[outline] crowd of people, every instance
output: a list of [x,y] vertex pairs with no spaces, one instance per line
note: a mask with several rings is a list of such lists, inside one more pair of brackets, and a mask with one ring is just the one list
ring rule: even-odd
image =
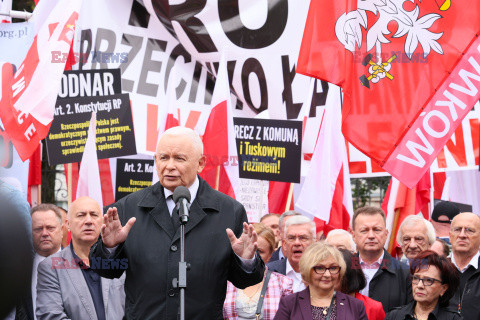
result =
[[[171,195],[178,186],[187,187],[191,195],[188,221],[185,225],[185,259],[188,263],[185,294],[185,319],[278,319],[327,319],[464,320],[480,319],[480,217],[473,213],[459,211],[453,203],[443,201],[435,207],[430,221],[420,216],[408,216],[400,225],[397,239],[401,254],[394,258],[384,249],[389,236],[383,209],[369,206],[358,208],[352,217],[350,230],[332,230],[324,237],[310,218],[294,211],[265,215],[259,223],[248,224],[245,209],[239,202],[213,189],[198,175],[206,165],[200,136],[190,129],[176,127],[166,131],[159,139],[154,159],[160,182],[123,198],[103,210],[96,201],[88,197],[77,198],[65,212],[53,204],[42,204],[32,208],[26,225],[32,238],[32,277],[28,287],[17,300],[7,319],[168,319],[177,319],[180,311],[179,262],[181,257],[178,209]],[[67,229],[72,236],[69,244],[66,238]]]

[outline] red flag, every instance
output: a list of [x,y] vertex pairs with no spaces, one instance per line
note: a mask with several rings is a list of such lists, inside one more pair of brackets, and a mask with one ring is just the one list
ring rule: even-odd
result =
[[[3,64],[1,72],[2,80],[2,97],[0,101],[0,117],[7,133],[11,136],[12,142],[17,150],[20,157],[24,162],[35,151],[39,143],[48,133],[53,116],[58,89],[65,64],[65,60],[56,61],[53,54],[57,54],[61,57],[63,53],[67,54],[70,49],[81,1],[60,1],[48,14],[45,22],[38,27],[38,32],[23,62],[16,71],[10,63]],[[34,12],[34,16],[43,16],[49,7],[40,3]]]
[[388,251],[394,256],[396,256],[395,248],[400,245],[396,242],[396,237],[399,228],[404,219],[409,215],[419,214],[423,214],[425,219],[429,219],[428,205],[430,201],[430,191],[431,187],[430,170],[422,177],[414,188],[410,189],[393,177],[392,178],[381,206],[386,214],[386,225],[389,232],[389,241],[387,241]]
[[480,97],[480,54],[479,50],[480,38],[473,41],[480,32],[480,2],[463,0],[441,3],[437,1],[383,1],[373,0],[359,1],[355,0],[339,1],[326,1],[312,0],[308,16],[298,61],[297,72],[325,80],[342,86],[344,92],[343,131],[346,138],[356,147],[377,162],[386,170],[409,187],[413,187],[424,173],[469,110]]
[[212,103],[213,107],[209,116],[203,137],[204,153],[207,158],[207,164],[201,175],[211,186],[235,199],[235,190],[239,185],[239,177],[236,145],[234,131],[233,118],[227,68],[224,55],[222,54],[217,74],[215,87],[212,99]]
[[269,181],[268,198],[268,209],[269,213],[276,213],[280,214],[290,210],[294,210],[294,201],[290,201],[290,205],[287,209],[288,199],[290,195],[290,189],[292,184],[290,183],[274,181]]

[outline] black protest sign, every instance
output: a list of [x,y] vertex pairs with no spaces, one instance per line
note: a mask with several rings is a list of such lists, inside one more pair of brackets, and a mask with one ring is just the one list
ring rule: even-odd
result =
[[257,119],[247,118],[235,118],[234,121],[238,155],[239,157],[239,174],[241,178],[300,183],[301,158],[302,121]]
[[152,181],[154,170],[154,160],[128,159],[117,159],[116,181],[115,194],[115,202],[127,195],[152,185]]
[[85,145],[92,111],[97,113],[96,138],[97,155],[99,159],[124,156],[136,154],[136,148],[129,94],[116,94],[118,95],[64,99],[57,99],[54,119],[46,140],[48,160],[50,165],[76,162],[80,163]]

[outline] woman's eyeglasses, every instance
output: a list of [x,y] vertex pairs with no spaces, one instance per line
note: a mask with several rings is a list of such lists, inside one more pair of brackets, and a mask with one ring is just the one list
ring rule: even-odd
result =
[[419,284],[420,281],[422,281],[424,286],[432,286],[435,282],[436,281],[440,283],[442,283],[442,281],[437,279],[427,277],[423,278],[421,278],[418,276],[414,275],[412,278],[412,283],[416,285]]
[[317,274],[324,274],[327,270],[333,275],[338,274],[341,268],[340,266],[333,266],[326,268],[328,267],[322,266],[314,266],[313,269]]

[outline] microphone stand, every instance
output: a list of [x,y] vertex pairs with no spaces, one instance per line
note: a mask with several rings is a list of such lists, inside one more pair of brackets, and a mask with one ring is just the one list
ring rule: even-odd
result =
[[180,227],[180,250],[179,273],[179,277],[177,283],[180,290],[180,320],[185,320],[185,290],[187,286],[187,271],[189,267],[185,260],[185,226],[188,221],[189,217],[188,209],[185,202],[179,202],[179,219],[181,224]]

